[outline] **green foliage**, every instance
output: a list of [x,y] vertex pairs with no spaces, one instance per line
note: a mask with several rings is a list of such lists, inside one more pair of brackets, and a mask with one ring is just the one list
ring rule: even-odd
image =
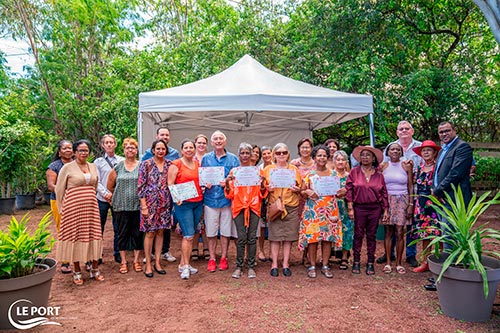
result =
[[29,214],[25,214],[19,222],[13,215],[11,218],[9,226],[7,231],[0,230],[0,279],[6,279],[20,277],[32,274],[35,268],[37,258],[44,258],[51,252],[54,242],[54,240],[48,228],[51,222],[51,213],[49,212],[42,218],[33,234],[30,233],[26,225],[29,220]]
[[465,205],[463,195],[460,187],[456,188],[452,185],[454,193],[454,201],[449,194],[445,192],[446,197],[445,204],[432,195],[427,197],[433,202],[432,206],[440,216],[442,216],[448,223],[440,221],[439,223],[443,233],[439,236],[430,236],[423,239],[431,240],[428,249],[433,248],[437,258],[440,254],[440,243],[445,244],[444,253],[450,254],[443,264],[442,269],[436,281],[440,281],[445,271],[452,265],[464,267],[471,270],[477,270],[483,278],[483,288],[486,299],[489,293],[486,272],[481,256],[483,255],[496,257],[500,260],[500,252],[482,248],[487,241],[489,245],[495,245],[500,246],[500,231],[487,227],[487,223],[480,225],[475,225],[478,219],[491,205],[500,204],[500,190],[492,199],[485,201],[491,192],[487,192],[478,198],[476,194],[474,194],[469,204]]
[[493,157],[484,157],[474,154],[476,162],[476,169],[475,174],[474,181],[488,182],[494,185],[494,186],[498,187],[500,183],[500,159]]

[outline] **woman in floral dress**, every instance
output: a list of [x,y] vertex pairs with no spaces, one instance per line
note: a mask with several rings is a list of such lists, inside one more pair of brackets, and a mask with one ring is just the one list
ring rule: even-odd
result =
[[322,255],[322,264],[321,273],[328,278],[333,278],[328,262],[331,252],[332,244],[339,247],[342,247],[342,224],[339,218],[339,213],[335,197],[330,195],[320,196],[316,193],[312,184],[314,178],[320,177],[333,176],[334,172],[326,167],[330,152],[326,145],[315,146],[312,153],[315,163],[315,169],[310,171],[306,176],[305,181],[305,189],[301,191],[301,195],[306,198],[303,214],[299,231],[299,249],[303,250],[308,247],[310,266],[308,269],[308,275],[311,279],[316,277],[316,261],[318,244],[321,242]]
[[[160,263],[164,229],[170,229],[172,220],[171,216],[173,204],[168,186],[168,170],[171,162],[165,158],[168,151],[166,142],[160,139],[153,142],[151,150],[154,157],[141,163],[139,170],[138,189],[138,193],[140,200],[141,219],[140,222],[140,231],[146,233],[144,241],[144,247],[146,262],[144,272],[145,276],[149,278],[153,277],[153,270],[162,275],[167,274],[162,268]],[[151,256],[153,241],[155,242],[155,265],[151,264]]]
[[[417,189],[417,197],[415,201],[414,217],[416,226],[412,236],[416,239],[421,239],[433,235],[437,236],[440,235],[440,229],[437,220],[437,214],[431,206],[432,202],[427,196],[431,194],[431,190],[433,183],[433,175],[435,167],[437,153],[442,149],[430,140],[425,140],[420,147],[413,148],[416,154],[422,157],[423,161],[417,168],[415,175],[415,181]],[[421,265],[412,270],[417,273],[425,272],[429,270],[427,259],[428,253],[423,250]],[[424,250],[429,245],[430,240],[426,239],[422,241]]]

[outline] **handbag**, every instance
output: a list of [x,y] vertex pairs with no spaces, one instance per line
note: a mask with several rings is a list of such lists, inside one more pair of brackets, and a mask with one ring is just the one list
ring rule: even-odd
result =
[[270,222],[275,220],[280,217],[285,208],[281,200],[281,197],[278,197],[272,204],[268,202],[267,209],[267,221]]

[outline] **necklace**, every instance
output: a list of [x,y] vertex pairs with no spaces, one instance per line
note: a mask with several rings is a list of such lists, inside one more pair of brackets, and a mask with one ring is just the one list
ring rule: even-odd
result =
[[302,161],[302,159],[299,159],[299,162],[303,165],[309,165],[313,163],[314,162],[311,158],[309,161],[305,162]]
[[372,174],[373,168],[370,167],[370,169],[366,170],[362,167],[361,169],[365,177],[367,183],[368,181],[369,183],[370,177]]
[[426,167],[430,167],[435,165],[435,162],[433,162],[429,164],[425,163],[424,166]]

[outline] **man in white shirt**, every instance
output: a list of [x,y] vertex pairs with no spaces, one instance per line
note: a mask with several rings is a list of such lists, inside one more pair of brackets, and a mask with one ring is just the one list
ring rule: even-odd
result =
[[[107,183],[109,175],[114,166],[124,159],[124,157],[115,154],[115,150],[117,145],[115,137],[111,134],[105,134],[101,140],[101,146],[104,150],[105,154],[94,161],[98,172],[99,181],[97,191],[97,198],[99,207],[102,232],[103,234],[109,210],[111,207],[111,202],[112,194],[107,189]],[[114,250],[114,258],[116,262],[121,263],[121,258],[118,250],[117,237],[117,226],[111,209],[112,220],[114,235],[114,240],[113,244]]]

